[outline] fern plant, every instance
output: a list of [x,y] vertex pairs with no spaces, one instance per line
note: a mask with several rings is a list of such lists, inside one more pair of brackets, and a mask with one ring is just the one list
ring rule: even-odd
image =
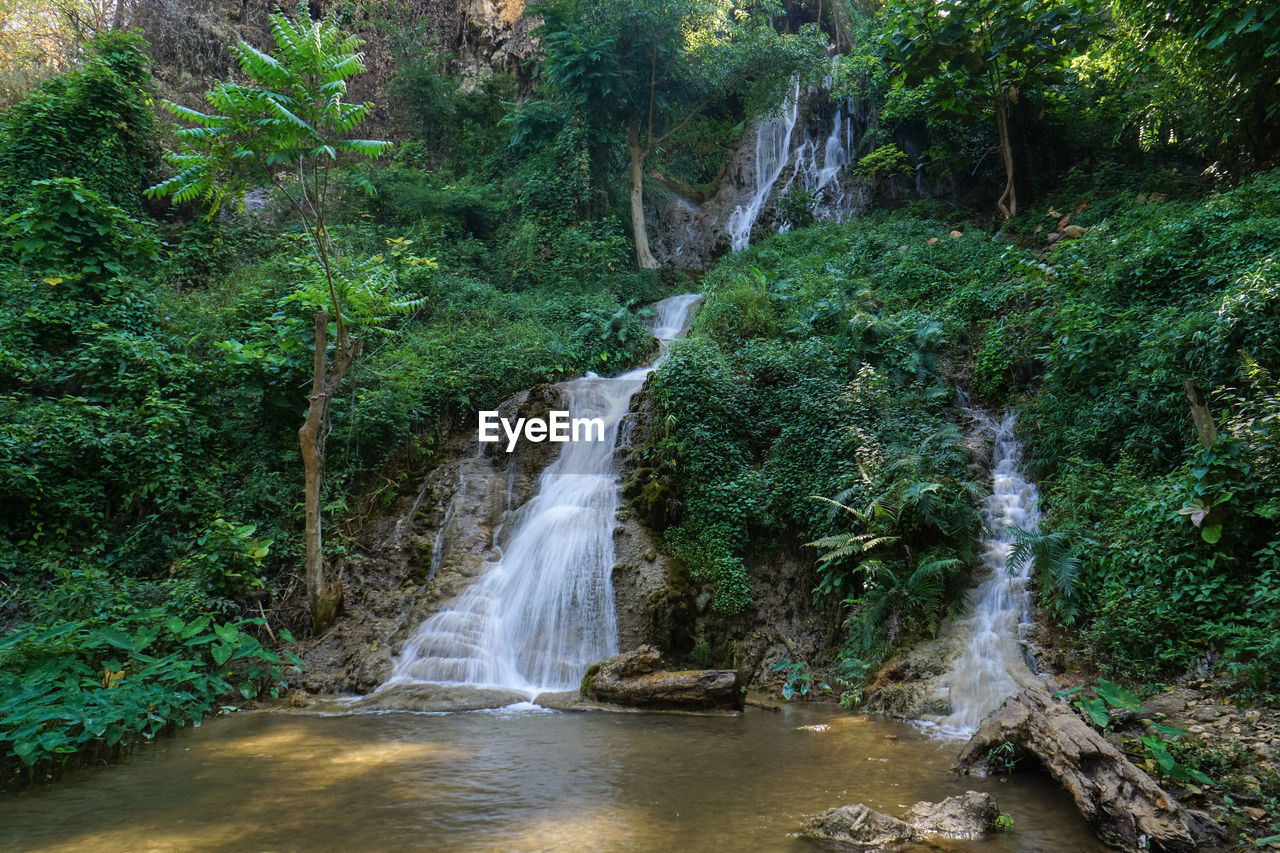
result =
[[1014,574],[1029,564],[1033,566],[1051,593],[1048,599],[1050,607],[1056,617],[1065,624],[1073,624],[1080,614],[1080,603],[1077,593],[1077,581],[1081,570],[1080,541],[1069,538],[1063,531],[1044,533],[1013,527],[1009,529],[1014,538],[1014,546],[1006,562],[1009,571]]
[[[306,420],[299,431],[306,481],[306,583],[314,630],[323,629],[337,613],[342,603],[341,581],[326,565],[322,548],[320,490],[331,402],[344,377],[362,350],[362,339],[349,329],[348,302],[367,303],[368,287],[352,287],[370,280],[345,277],[325,219],[332,181],[343,166],[354,160],[382,155],[392,146],[389,142],[350,137],[353,131],[367,116],[373,105],[346,103],[347,81],[365,70],[360,39],[341,30],[335,12],[313,21],[306,5],[300,3],[293,18],[281,12],[268,16],[276,52],[268,54],[243,41],[231,48],[248,83],[224,82],[207,92],[208,114],[166,101],[168,110],[190,124],[175,131],[181,149],[165,154],[177,174],[147,190],[152,197],[169,196],[179,202],[204,201],[212,213],[231,200],[241,205],[245,190],[255,186],[273,185],[288,201],[301,222],[328,298],[316,306],[312,387]],[[335,322],[334,352],[330,363],[328,336],[330,318]],[[356,171],[354,182],[372,194],[373,185]]]
[[849,522],[850,529],[808,543],[819,551],[819,585],[814,589],[815,600],[835,594],[854,611],[848,624],[859,655],[876,655],[912,632],[936,633],[943,619],[959,614],[964,606],[968,570],[981,524],[976,507],[980,491],[974,483],[958,475],[967,468],[958,430],[950,427],[927,434],[917,445],[873,472],[863,472],[864,481],[880,480],[879,492],[863,510],[846,505],[853,488],[833,498],[811,496],[828,504]]

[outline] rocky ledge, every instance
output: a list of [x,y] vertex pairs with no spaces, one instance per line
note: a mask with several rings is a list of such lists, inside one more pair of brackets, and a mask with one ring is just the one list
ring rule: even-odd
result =
[[645,709],[670,710],[743,709],[744,696],[737,672],[726,670],[667,671],[664,667],[660,652],[652,646],[644,645],[633,651],[621,654],[592,666],[583,678],[581,692],[584,697],[594,701]]

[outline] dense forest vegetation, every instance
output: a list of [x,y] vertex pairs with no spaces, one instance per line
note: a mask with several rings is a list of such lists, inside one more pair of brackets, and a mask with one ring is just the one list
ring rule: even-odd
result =
[[[843,602],[837,691],[856,704],[864,683],[894,651],[962,610],[978,545],[983,477],[965,451],[958,396],[992,411],[1014,408],[1046,514],[1040,533],[1023,534],[1017,556],[1036,561],[1038,604],[1081,665],[1143,693],[1195,676],[1238,703],[1273,704],[1280,693],[1280,143],[1280,11],[1261,2],[906,0],[723,4],[706,0],[552,0],[524,10],[537,46],[517,71],[469,72],[431,20],[403,7],[359,0],[324,9],[327,57],[306,57],[307,7],[250,34],[206,102],[173,85],[173,38],[143,0],[93,24],[76,2],[2,4],[5,109],[0,121],[0,729],[0,786],[46,779],[242,699],[280,695],[298,662],[289,644],[325,628],[341,604],[340,581],[319,597],[311,575],[359,557],[358,531],[390,506],[474,414],[533,384],[636,365],[651,355],[642,306],[672,293],[702,290],[706,305],[649,386],[662,423],[627,494],[727,620],[752,603],[746,559],[783,546],[818,564],[814,603]],[[863,180],[870,203],[848,222],[825,220],[821,199],[797,189],[777,201],[776,227],[757,227],[752,247],[690,272],[652,253],[655,204],[676,190],[707,198],[752,122],[776,112],[797,81],[814,98],[856,103],[862,127],[848,171]],[[1280,771],[1197,746],[1178,755],[1267,811],[1254,836],[1280,833]],[[368,109],[342,100],[364,71],[352,34],[385,52]],[[313,408],[320,455],[307,467],[297,439]],[[1213,422],[1198,434],[1187,401],[1202,389]]]

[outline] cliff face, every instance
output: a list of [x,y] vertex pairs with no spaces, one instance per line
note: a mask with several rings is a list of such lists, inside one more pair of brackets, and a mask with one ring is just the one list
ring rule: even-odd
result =
[[[524,0],[411,0],[406,4],[383,4],[360,0],[312,0],[308,5],[313,17],[336,9],[342,24],[365,40],[363,49],[368,72],[354,79],[348,99],[376,105],[366,130],[393,138],[398,136],[397,118],[386,90],[401,61],[425,53],[441,57],[449,70],[461,75],[464,90],[495,73],[509,73],[521,83],[528,80],[536,43],[529,33],[538,20],[524,14]],[[213,83],[230,77],[235,62],[229,47],[242,39],[263,50],[272,48],[268,15],[278,4],[273,0],[135,0],[126,19],[128,28],[141,31],[150,41],[158,95],[197,109],[204,105],[203,94]]]

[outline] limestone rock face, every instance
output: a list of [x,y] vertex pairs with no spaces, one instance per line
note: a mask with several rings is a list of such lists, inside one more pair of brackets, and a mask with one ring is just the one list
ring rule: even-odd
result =
[[460,31],[462,35],[456,48],[455,62],[463,77],[463,89],[468,90],[497,71],[519,75],[525,65],[536,53],[537,45],[529,32],[540,23],[537,17],[524,15],[524,0],[466,0],[458,6],[462,10]]
[[976,839],[995,830],[999,810],[990,794],[969,791],[962,795],[950,797],[938,803],[918,802],[900,819],[873,810],[862,804],[837,807],[812,818],[801,830],[806,837],[864,850],[886,850],[906,842],[931,836],[961,839]]
[[743,706],[743,695],[736,672],[716,670],[664,671],[660,653],[651,646],[642,646],[636,650],[615,656],[591,667],[583,679],[581,693],[589,699],[632,707],[673,710],[699,710],[715,708],[741,710]]
[[1080,811],[1106,843],[1127,850],[1151,849],[1176,852],[1196,850],[1219,839],[1220,828],[1184,807],[1160,788],[1147,774],[1127,760],[1119,750],[1043,689],[1029,688],[1009,700],[986,719],[958,757],[957,768],[961,773],[982,772],[989,749],[1009,741],[1037,759],[1072,795]]

